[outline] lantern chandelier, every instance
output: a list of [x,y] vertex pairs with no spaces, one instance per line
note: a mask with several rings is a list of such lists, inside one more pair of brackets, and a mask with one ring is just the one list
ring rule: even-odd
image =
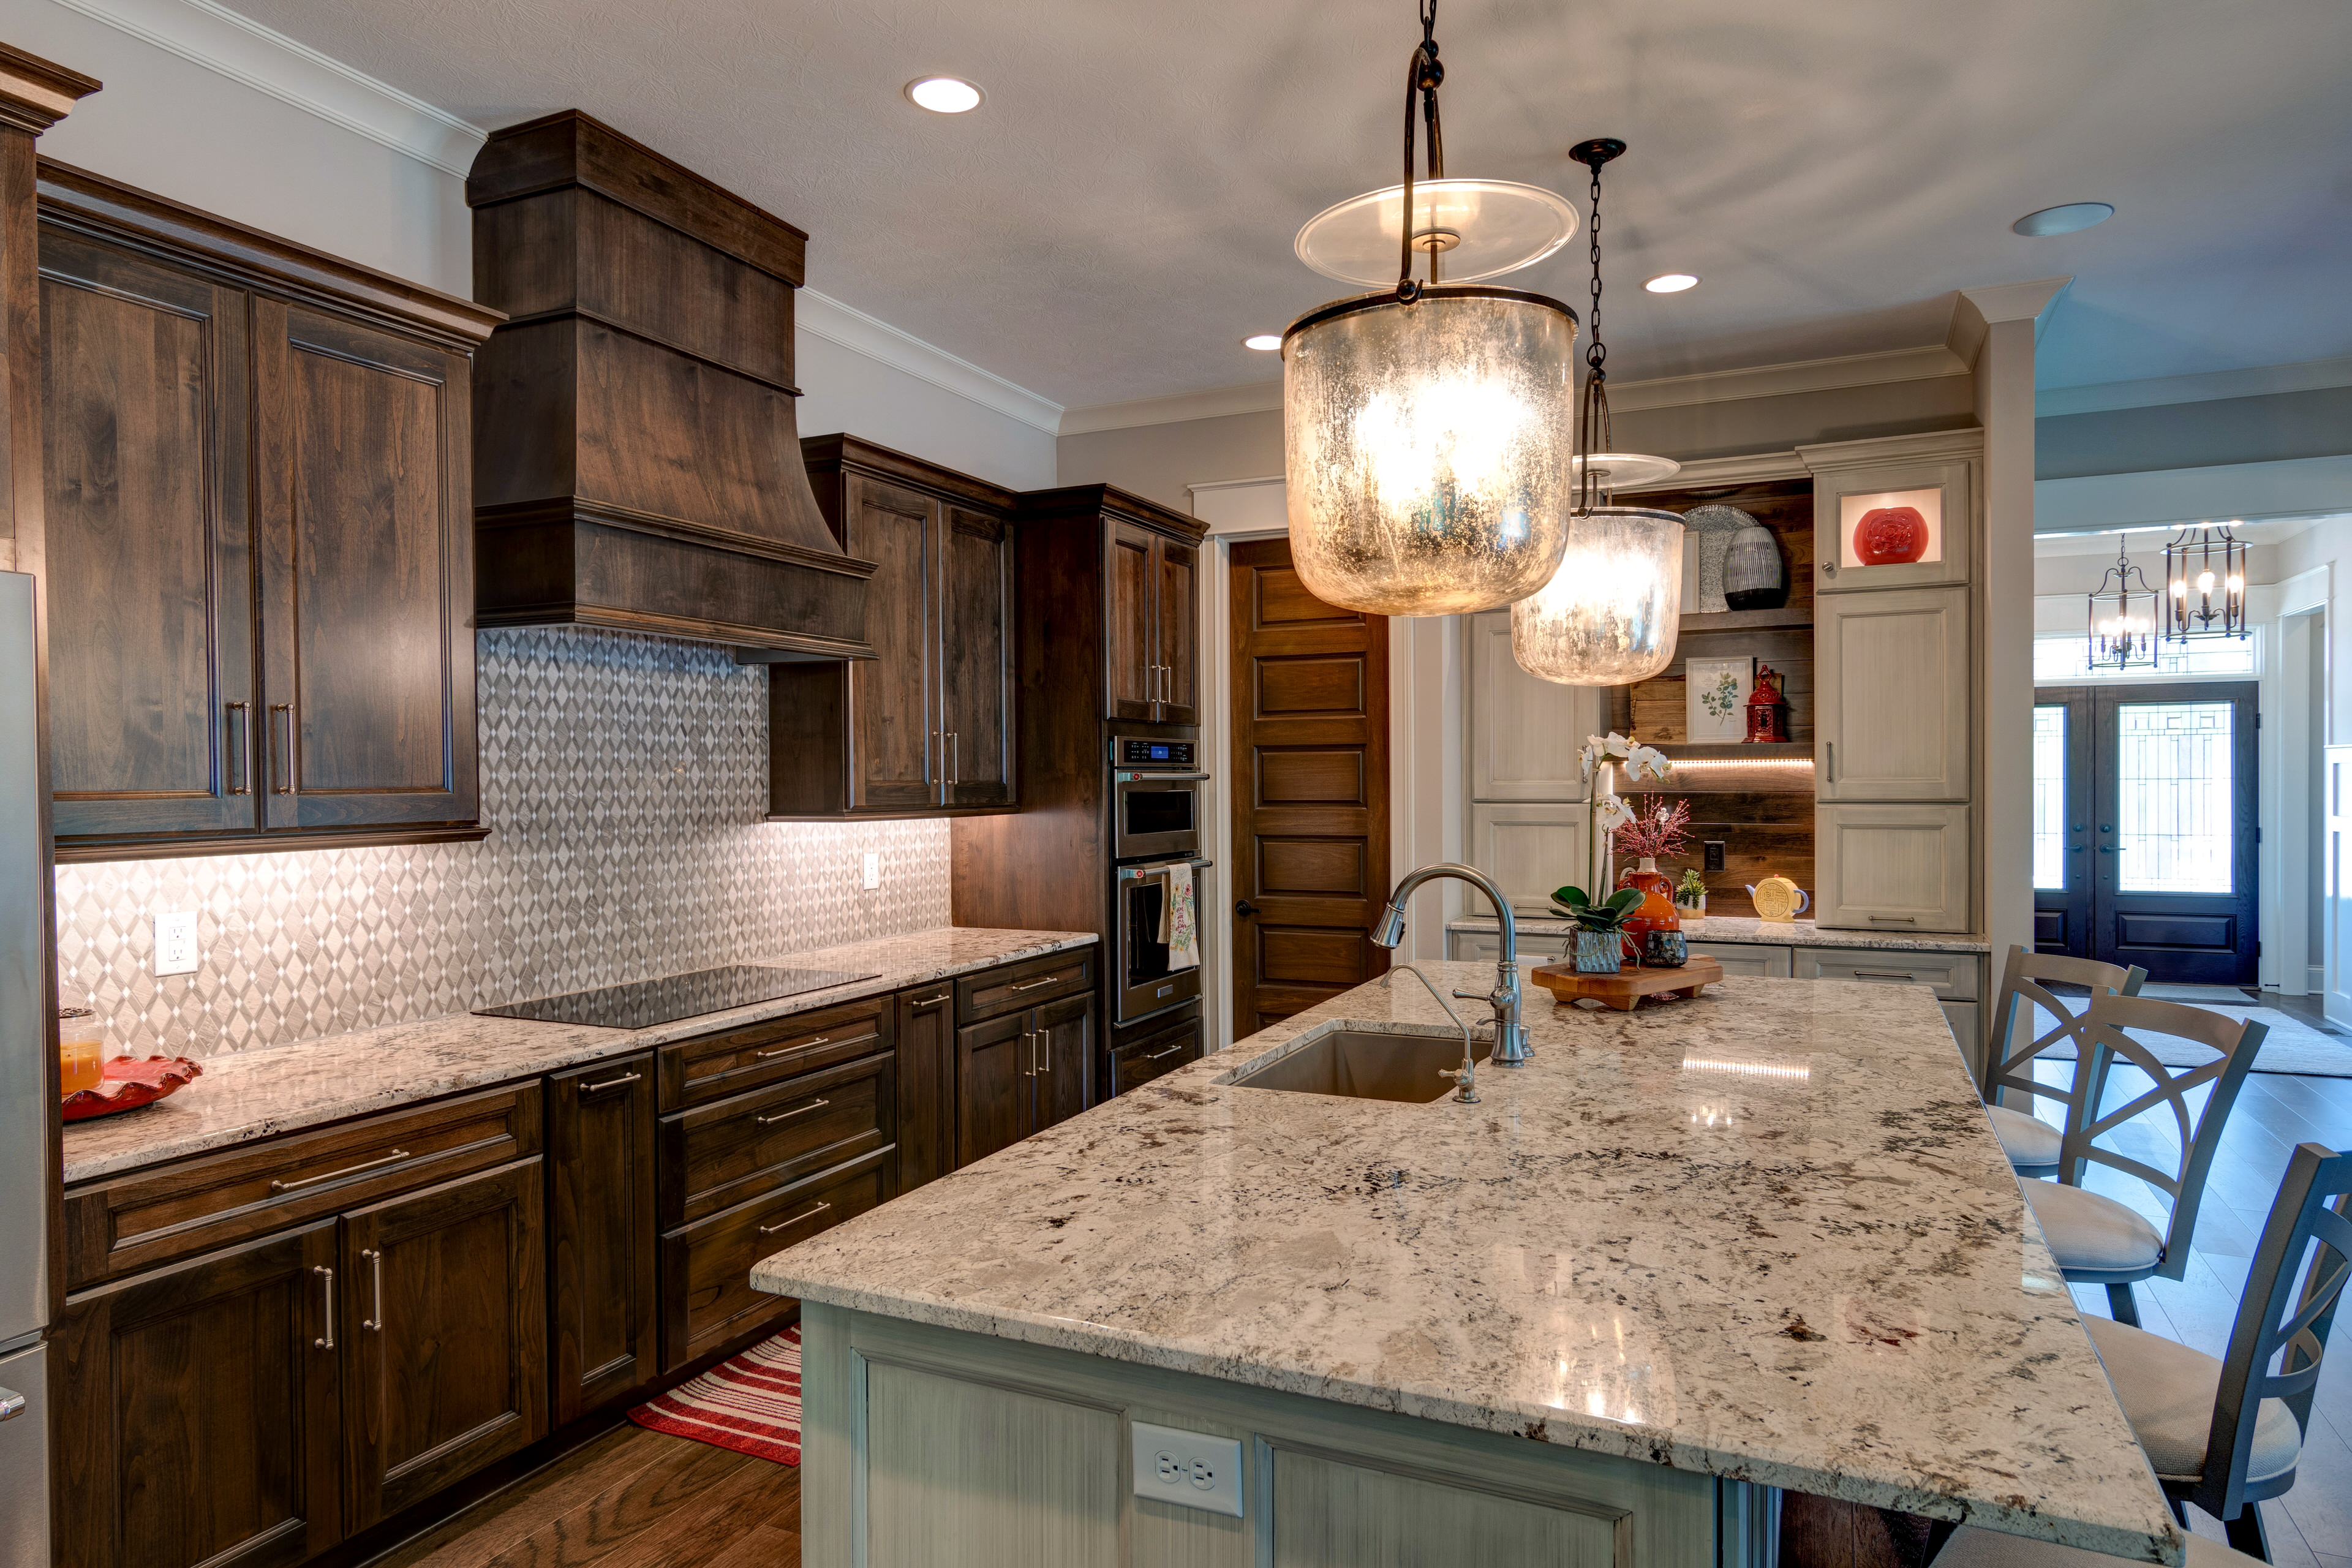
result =
[[2158,593],[2137,567],[2128,562],[2126,547],[2119,540],[2117,563],[2105,572],[2099,585],[2088,596],[2087,666],[2091,669],[2153,668],[2158,663],[2157,631]]
[[[1309,222],[1297,239],[1298,255],[1327,272],[1344,267],[1368,227],[1383,234],[1393,214],[1396,278],[1392,288],[1329,303],[1297,319],[1284,334],[1286,469],[1293,558],[1304,586],[1327,604],[1382,616],[1436,616],[1491,609],[1528,595],[1550,579],[1564,552],[1574,483],[1574,312],[1559,300],[1479,282],[1440,282],[1443,257],[1475,258],[1470,275],[1489,278],[1552,252],[1574,231],[1574,211],[1555,195],[1507,183],[1445,179],[1437,94],[1444,74],[1434,33],[1435,0],[1420,0],[1423,37],[1408,62],[1404,111],[1402,182],[1391,205],[1385,191],[1341,204]],[[1415,187],[1415,103],[1427,135],[1425,181]],[[1416,255],[1426,258],[1427,279],[1414,277]]]
[[1672,459],[1613,452],[1607,392],[1606,351],[1601,331],[1601,172],[1627,148],[1621,140],[1601,137],[1580,143],[1570,154],[1591,168],[1591,329],[1580,421],[1576,500],[1560,563],[1544,586],[1512,607],[1513,653],[1522,668],[1547,680],[1576,686],[1625,686],[1649,679],[1670,666],[1678,637],[1685,525],[1673,512],[1608,504],[1617,485],[1654,484],[1679,472]]
[[2246,638],[2249,635],[2245,602],[2246,565],[2244,543],[2235,537],[2233,524],[2187,529],[2165,548],[2164,640],[2176,644],[2204,638]]

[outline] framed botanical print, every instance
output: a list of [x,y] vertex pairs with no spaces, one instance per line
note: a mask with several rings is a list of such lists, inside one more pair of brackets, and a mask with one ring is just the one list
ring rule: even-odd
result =
[[1693,742],[1739,742],[1745,739],[1745,707],[1753,687],[1755,658],[1751,656],[1733,658],[1690,658],[1685,661],[1687,740]]

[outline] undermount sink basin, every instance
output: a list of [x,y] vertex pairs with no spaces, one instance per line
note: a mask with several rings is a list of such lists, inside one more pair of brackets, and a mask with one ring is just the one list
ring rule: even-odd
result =
[[[1459,1068],[1463,1056],[1459,1036],[1407,1035],[1342,1029],[1325,1035],[1295,1051],[1233,1079],[1231,1086],[1412,1103],[1431,1102],[1454,1091],[1454,1083],[1439,1070]],[[1492,1040],[1479,1039],[1474,1045],[1475,1060],[1484,1064],[1492,1051]]]

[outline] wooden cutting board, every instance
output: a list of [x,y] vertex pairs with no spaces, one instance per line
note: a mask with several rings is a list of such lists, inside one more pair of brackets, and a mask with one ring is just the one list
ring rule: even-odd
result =
[[1680,968],[1628,967],[1613,974],[1580,973],[1568,962],[1545,964],[1532,971],[1532,980],[1551,993],[1562,1006],[1590,997],[1615,1010],[1633,1011],[1645,996],[1664,1000],[1696,995],[1707,984],[1720,982],[1726,977],[1720,963],[1713,957],[1693,956]]

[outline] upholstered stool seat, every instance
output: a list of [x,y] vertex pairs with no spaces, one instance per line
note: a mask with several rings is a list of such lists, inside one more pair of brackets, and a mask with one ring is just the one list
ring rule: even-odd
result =
[[[1964,1526],[1956,1531],[1931,1563],[1931,1568],[2121,1568],[2131,1560],[2109,1556],[2079,1548],[2009,1535],[1980,1527]],[[2263,1568],[2263,1561],[2201,1537],[2190,1535],[2187,1537],[2186,1568]]]
[[1988,1105],[1985,1110],[2004,1152],[2014,1167],[2024,1169],[2055,1168],[2060,1162],[2063,1141],[2063,1130],[2029,1113],[1996,1105]]
[[[2086,1318],[2084,1321],[2137,1438],[2160,1481],[2194,1482],[2203,1478],[2209,1440],[2224,1367],[2221,1361],[2145,1330],[2103,1319]],[[2302,1448],[2303,1432],[2287,1403],[2276,1397],[2263,1399],[2258,1409],[2244,1480],[2249,1483],[2265,1482],[2294,1469]]]
[[2114,1199],[2071,1185],[2029,1181],[2023,1190],[2055,1260],[2069,1279],[2098,1283],[2096,1276],[2121,1273],[2145,1279],[2163,1263],[2167,1237],[2147,1217]]

